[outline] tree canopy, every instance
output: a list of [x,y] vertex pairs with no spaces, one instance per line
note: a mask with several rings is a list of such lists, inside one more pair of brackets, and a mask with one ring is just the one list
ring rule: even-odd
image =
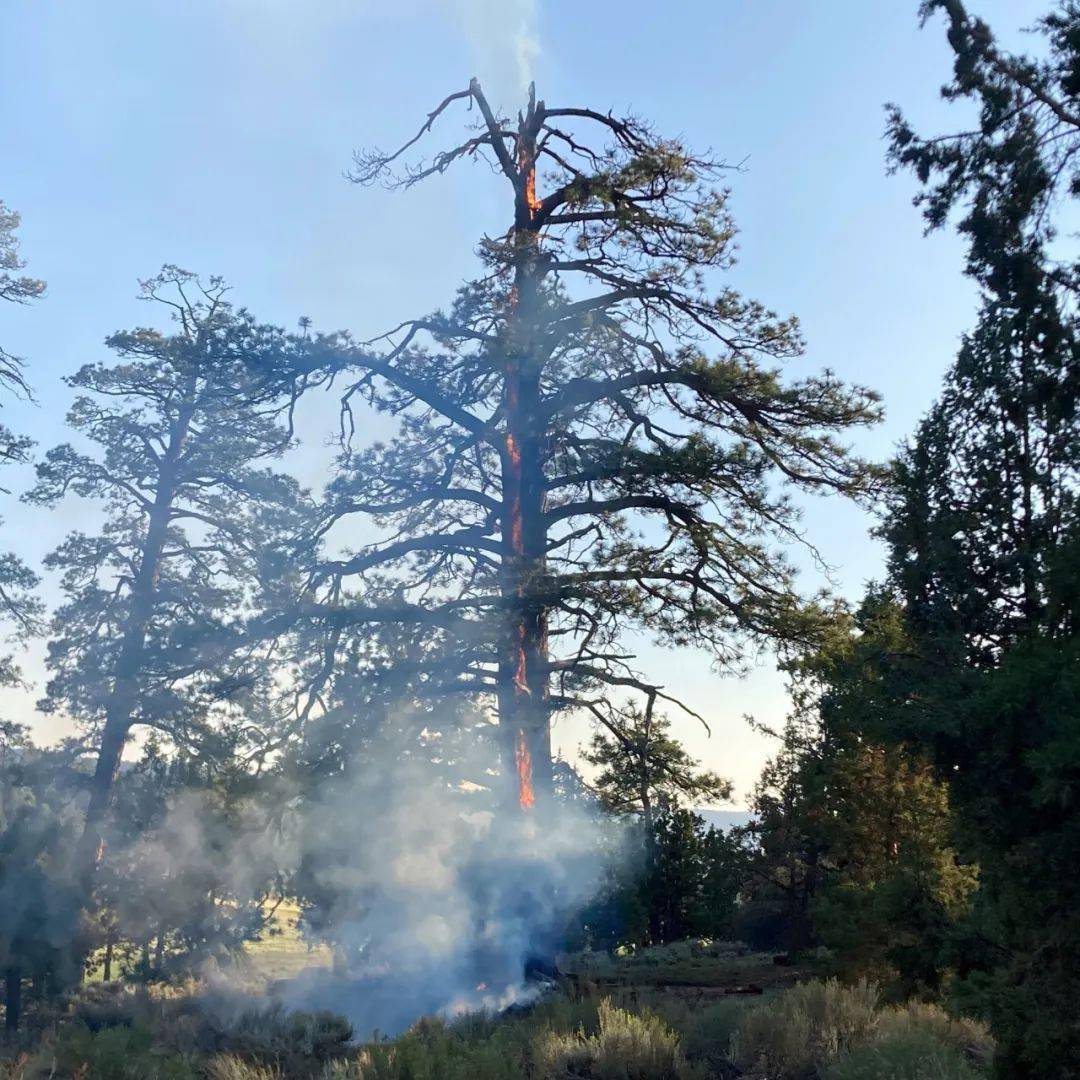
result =
[[[526,808],[550,790],[550,713],[581,708],[616,731],[618,695],[638,692],[649,706],[672,695],[636,667],[625,643],[629,631],[640,631],[672,647],[703,647],[721,669],[738,669],[748,645],[809,639],[819,612],[799,596],[780,547],[798,539],[797,512],[785,489],[809,489],[862,497],[872,490],[876,475],[840,441],[845,432],[879,418],[873,393],[845,385],[829,372],[785,380],[778,367],[803,353],[797,325],[714,280],[734,264],[734,229],[726,192],[716,186],[724,167],[633,118],[531,100],[515,121],[495,114],[476,80],[438,104],[415,137],[393,153],[360,152],[352,178],[408,188],[466,160],[485,159],[507,185],[507,230],[480,243],[481,276],[460,289],[448,309],[411,321],[363,345],[332,337],[313,342],[314,361],[352,378],[342,402],[347,435],[359,400],[396,417],[397,431],[389,441],[346,453],[330,490],[324,532],[374,528],[377,539],[322,564],[323,590],[347,621],[349,604],[364,605],[362,633],[375,618],[387,642],[396,624],[415,645],[408,671],[415,694],[495,696],[504,736],[505,772],[519,779],[514,796]],[[473,106],[479,116],[467,137],[423,159],[408,157],[454,106]],[[385,677],[393,648],[364,657],[373,680]]]

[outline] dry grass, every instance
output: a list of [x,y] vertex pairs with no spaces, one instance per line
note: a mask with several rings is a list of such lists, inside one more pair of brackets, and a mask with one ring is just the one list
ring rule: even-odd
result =
[[880,1016],[876,1029],[876,1036],[881,1039],[900,1038],[916,1031],[927,1033],[939,1042],[951,1047],[978,1066],[990,1067],[994,1051],[994,1042],[986,1025],[974,1019],[952,1017],[937,1005],[913,1001],[903,1005],[885,1010]]
[[329,969],[332,964],[332,951],[323,944],[305,942],[296,926],[300,911],[296,904],[282,902],[274,911],[260,940],[247,942],[233,958],[224,975],[233,986],[246,992],[257,995],[263,993],[276,982],[292,979],[311,969]]
[[251,1062],[234,1055],[221,1055],[209,1060],[204,1067],[207,1080],[282,1080],[283,1074],[276,1066],[267,1066]]
[[[302,938],[296,924],[301,911],[295,903],[283,902],[273,910],[260,940],[247,942],[234,956],[227,974],[237,987],[252,993],[261,993],[274,982],[293,978],[312,968],[329,968],[332,963],[332,952],[328,947],[319,943],[310,944]],[[97,959],[86,978],[88,984],[102,983],[103,977],[103,950],[98,950]],[[114,975],[119,974],[119,959],[114,964]]]

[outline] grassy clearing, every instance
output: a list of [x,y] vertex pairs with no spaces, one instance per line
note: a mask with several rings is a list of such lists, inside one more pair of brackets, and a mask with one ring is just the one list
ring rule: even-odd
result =
[[805,970],[777,963],[773,953],[754,952],[741,943],[700,940],[688,940],[623,955],[582,952],[559,957],[559,969],[574,979],[605,988],[621,986],[649,986],[724,991],[731,993],[758,993],[790,986],[806,975]]
[[250,981],[267,985],[280,980],[294,978],[302,972],[312,968],[329,968],[332,963],[332,952],[327,946],[319,944],[310,945],[303,940],[297,927],[299,909],[295,904],[283,903],[274,911],[260,940],[246,943],[236,962],[237,969]]
[[[331,949],[321,944],[310,944],[303,939],[297,927],[300,910],[295,903],[283,902],[269,910],[266,926],[258,940],[246,942],[239,951],[231,956],[222,970],[238,988],[251,993],[262,993],[274,982],[294,978],[306,970],[331,967],[332,961]],[[104,977],[103,950],[98,950],[97,959],[86,978],[87,983],[101,983]],[[114,976],[121,974],[119,954],[113,966]]]

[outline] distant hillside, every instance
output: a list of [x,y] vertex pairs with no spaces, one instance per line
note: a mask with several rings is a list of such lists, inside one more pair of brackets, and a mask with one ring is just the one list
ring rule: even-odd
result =
[[714,826],[722,831],[726,831],[731,828],[748,824],[752,816],[749,811],[741,810],[721,810],[699,809],[695,811],[705,820],[706,824]]

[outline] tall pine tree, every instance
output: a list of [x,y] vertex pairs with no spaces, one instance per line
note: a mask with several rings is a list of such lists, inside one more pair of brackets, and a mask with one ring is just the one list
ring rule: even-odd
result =
[[[38,466],[38,483],[25,497],[34,504],[52,506],[69,494],[97,503],[104,519],[96,533],[73,531],[45,562],[60,573],[65,600],[54,615],[48,658],[51,672],[43,707],[67,712],[87,729],[95,764],[77,868],[89,884],[101,855],[105,819],[124,747],[134,725],[148,725],[191,750],[229,752],[241,735],[229,728],[228,703],[252,696],[270,675],[267,665],[219,647],[229,620],[247,615],[268,558],[299,521],[303,497],[292,479],[268,467],[291,443],[291,427],[281,419],[296,342],[228,303],[224,283],[168,267],[143,286],[144,297],[168,310],[176,322],[172,334],[144,327],[108,338],[119,362],[87,364],[67,381],[79,392],[67,419],[88,450],[65,444],[52,449]],[[217,637],[216,648],[198,646]]]
[[[413,692],[432,696],[461,692],[497,698],[505,773],[517,780],[508,796],[526,810],[551,790],[550,720],[555,709],[583,709],[618,731],[618,695],[637,692],[647,708],[668,695],[661,682],[636,670],[627,635],[641,631],[668,645],[705,648],[721,668],[738,668],[748,643],[807,637],[815,612],[799,598],[778,543],[795,539],[797,514],[786,489],[867,493],[873,474],[837,438],[879,416],[874,395],[825,373],[785,381],[777,366],[803,352],[797,326],[712,280],[733,265],[735,231],[724,191],[714,187],[722,166],[655,132],[639,120],[579,107],[550,107],[533,96],[516,120],[497,116],[476,80],[435,107],[417,135],[396,152],[358,154],[354,179],[408,188],[470,158],[488,162],[506,187],[507,229],[481,243],[482,276],[460,289],[449,309],[408,322],[372,344],[320,341],[353,376],[344,401],[346,424],[358,399],[398,418],[391,440],[346,455],[332,489],[326,529],[379,537],[322,566],[325,588],[345,622],[348,605],[383,611],[382,640],[407,633],[414,656],[410,669]],[[478,120],[466,137],[418,164],[401,164],[452,107],[472,108]],[[360,661],[377,678],[388,660],[369,647]]]

